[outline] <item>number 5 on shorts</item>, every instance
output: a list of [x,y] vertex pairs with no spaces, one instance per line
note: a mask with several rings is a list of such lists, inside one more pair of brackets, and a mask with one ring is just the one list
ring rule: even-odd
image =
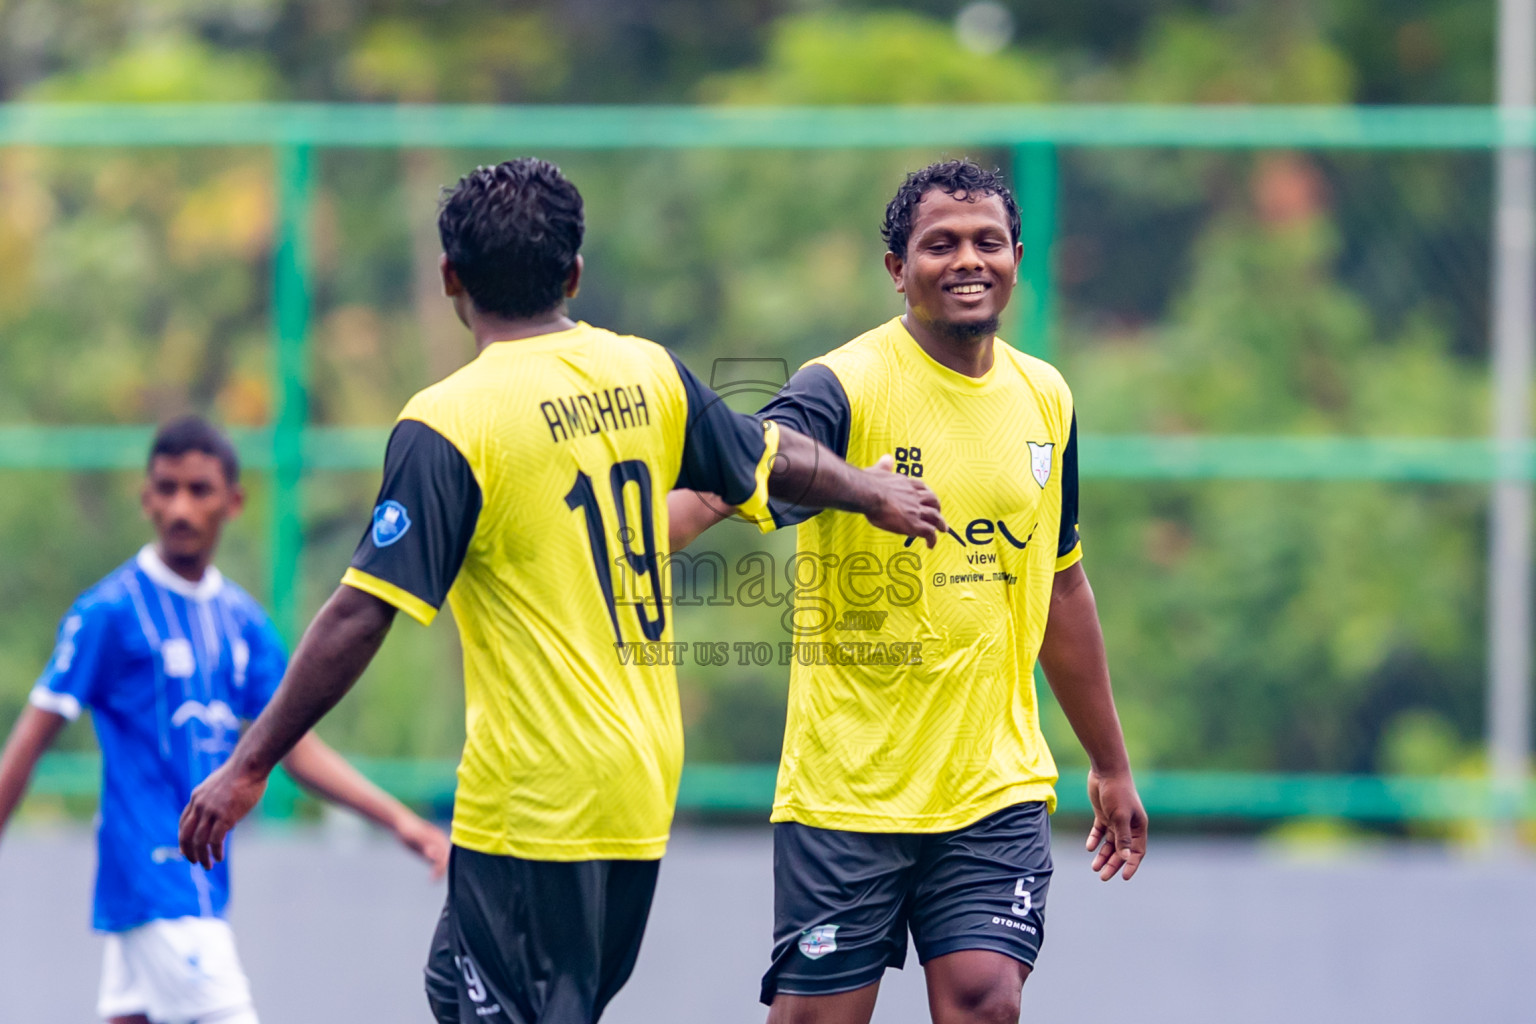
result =
[[1026,887],[1028,883],[1033,883],[1036,879],[1032,876],[1027,878],[1022,878],[1017,881],[1015,889],[1015,896],[1022,899],[1022,905],[1018,903],[1012,904],[1011,909],[1012,913],[1019,916],[1028,915],[1032,909],[1032,895],[1030,890]]

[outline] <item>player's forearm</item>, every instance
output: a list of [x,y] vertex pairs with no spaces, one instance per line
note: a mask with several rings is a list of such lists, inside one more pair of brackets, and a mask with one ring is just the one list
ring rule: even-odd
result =
[[1080,563],[1058,573],[1039,658],[1055,697],[1085,750],[1095,771],[1105,775],[1129,772],[1129,761],[1112,691],[1103,637],[1091,588]]
[[399,829],[403,820],[414,815],[402,803],[370,781],[344,758],[312,732],[305,735],[281,763],[301,786],[329,802],[345,807],[381,827],[394,831]]
[[768,479],[768,491],[773,497],[787,500],[806,507],[819,509],[828,508],[868,515],[876,511],[885,494],[869,480],[866,471],[851,466],[822,444],[780,424],[778,452]]
[[274,698],[239,742],[231,758],[234,772],[264,779],[273,769],[350,689],[377,652],[392,623],[395,609],[378,599],[345,585],[338,587],[306,631]]
[[67,723],[67,719],[55,713],[29,705],[25,707],[15,724],[0,756],[0,833],[3,833],[12,814],[23,798],[36,765],[59,732]]
[[729,508],[719,496],[686,489],[676,489],[669,493],[667,500],[669,523],[669,550],[678,551],[686,547],[707,529],[729,516]]

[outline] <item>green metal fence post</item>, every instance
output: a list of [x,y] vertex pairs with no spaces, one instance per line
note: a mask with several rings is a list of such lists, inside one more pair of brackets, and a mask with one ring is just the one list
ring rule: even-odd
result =
[[1014,151],[1014,176],[1020,207],[1023,252],[1019,272],[1019,290],[1015,295],[1013,321],[1018,345],[1029,354],[1048,360],[1053,358],[1052,320],[1054,311],[1052,257],[1056,228],[1058,193],[1057,147],[1047,142],[1018,145]]
[[308,228],[313,197],[313,150],[307,145],[285,145],[276,149],[277,191],[276,234],[274,252],[272,313],[274,357],[272,367],[273,416],[272,428],[271,609],[276,626],[291,643],[298,637],[299,572],[303,541],[302,510],[303,435],[307,413],[307,339],[311,292],[309,277],[311,268]]

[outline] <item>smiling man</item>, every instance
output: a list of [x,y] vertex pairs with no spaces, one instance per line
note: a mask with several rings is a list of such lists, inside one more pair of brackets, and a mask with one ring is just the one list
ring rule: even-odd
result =
[[[761,993],[771,1024],[868,1024],[883,971],[904,964],[909,929],[926,975],[935,1024],[1013,1024],[1043,937],[1046,895],[1052,871],[1048,813],[1055,803],[1056,768],[1041,732],[1032,675],[1037,655],[1061,706],[1090,757],[1089,793],[1096,816],[1087,843],[1101,878],[1132,877],[1145,851],[1146,817],[1134,786],[1113,698],[1095,602],[1080,562],[1075,415],[1071,394],[1057,370],[994,337],[1016,280],[1020,252],[1018,207],[1000,178],[965,160],[935,164],[909,176],[886,209],[886,264],[905,314],[802,367],[762,415],[815,438],[854,464],[893,456],[896,472],[922,478],[940,498],[951,527],[927,553],[869,530],[850,515],[778,503],[769,506],[776,526],[799,523],[797,558],[845,569],[796,611],[797,631],[851,620],[878,626],[849,639],[917,646],[919,655],[895,666],[887,659],[795,659],[775,805],[775,947]],[[678,490],[669,497],[674,548],[680,548],[726,512],[719,501]],[[868,569],[898,565],[922,588],[879,586]]]
[[[108,935],[98,1011],[113,1024],[187,1024],[192,1021],[251,1024],[257,1019],[224,912],[229,890],[228,862],[205,869],[182,858],[177,845],[177,821],[192,789],[230,757],[243,720],[255,719],[277,688],[287,661],[282,642],[258,603],[210,564],[223,528],[244,506],[236,453],[222,433],[197,417],[167,423],[153,441],[141,502],[157,539],[79,598],[61,624],[55,651],[0,756],[0,834],[23,794],[36,762],[65,724],[90,707],[104,762],[93,926]],[[448,837],[371,784],[313,734],[308,734],[284,763],[299,783],[390,830],[441,874],[447,865]]]

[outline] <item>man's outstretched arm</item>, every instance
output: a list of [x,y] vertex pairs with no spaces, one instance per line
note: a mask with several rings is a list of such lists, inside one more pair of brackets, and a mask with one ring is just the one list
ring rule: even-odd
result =
[[894,460],[890,455],[882,456],[873,467],[861,468],[850,465],[823,444],[780,424],[779,447],[768,480],[768,491],[773,497],[787,499],[812,508],[832,509],[862,514],[874,527],[904,536],[922,538],[931,549],[935,545],[938,533],[947,529],[937,497],[921,480],[893,473]]
[[0,758],[0,836],[4,832],[10,817],[23,798],[36,764],[68,721],[64,716],[29,704],[23,710],[12,729]]
[[447,835],[370,781],[311,730],[301,738],[281,763],[300,785],[329,802],[349,809],[394,835],[399,842],[430,863],[433,878],[441,878],[446,871],[451,844]]
[[272,701],[242,737],[228,761],[194,790],[180,822],[180,847],[187,860],[209,867],[224,856],[224,836],[257,804],[271,771],[351,688],[378,651],[395,617],[395,607],[349,586],[339,586],[306,631]]
[[[830,508],[864,514],[874,526],[906,536],[922,537],[931,549],[936,542],[937,532],[947,529],[937,497],[921,481],[892,473],[894,459],[886,454],[870,468],[855,468],[819,442],[779,424],[779,450],[768,479],[769,494],[815,509]],[[669,550],[682,550],[710,527],[730,516],[732,509],[718,495],[680,488],[668,493]]]
[[1146,851],[1147,817],[1135,787],[1111,687],[1103,636],[1091,587],[1080,562],[1055,574],[1050,608],[1039,658],[1053,692],[1090,759],[1088,789],[1095,817],[1086,848],[1097,853],[1091,866],[1106,881],[1119,871],[1126,880],[1134,875]]
[[669,551],[679,551],[685,548],[710,527],[730,516],[732,510],[717,494],[680,488],[669,492],[667,499],[669,522]]

